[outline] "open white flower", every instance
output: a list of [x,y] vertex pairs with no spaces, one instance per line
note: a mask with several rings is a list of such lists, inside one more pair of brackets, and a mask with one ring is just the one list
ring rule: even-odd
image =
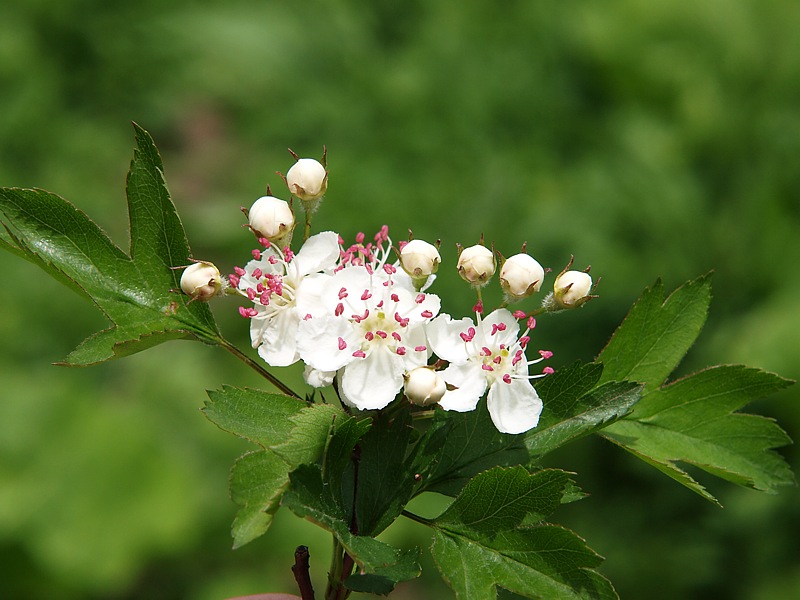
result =
[[398,270],[387,263],[377,272],[368,264],[364,266],[347,266],[324,281],[318,296],[323,315],[314,310],[305,315],[298,328],[297,349],[303,361],[314,369],[322,371],[339,371],[341,386],[340,391],[343,401],[361,410],[384,408],[392,401],[403,386],[403,373],[426,363],[429,355],[423,326],[439,312],[440,300],[436,295],[413,292],[393,279]]
[[[307,314],[309,306],[313,306],[322,284],[329,277],[339,257],[338,234],[331,232],[323,232],[309,238],[295,256],[287,249],[280,251],[274,244],[261,251],[254,251],[256,258],[231,277],[231,284],[254,303],[254,308],[240,308],[240,314],[251,319],[250,330],[252,345],[266,362],[273,366],[287,366],[299,360],[296,343],[296,334],[301,318]],[[303,305],[301,313],[298,304]]]
[[528,362],[525,355],[529,329],[518,340],[519,326],[514,315],[505,309],[497,309],[481,321],[479,314],[477,326],[469,317],[454,321],[444,313],[432,321],[426,328],[429,342],[435,354],[451,364],[440,374],[446,382],[456,388],[447,391],[439,403],[444,409],[462,412],[474,410],[480,398],[488,387],[487,404],[492,421],[500,432],[513,434],[525,432],[537,425],[542,408],[542,402],[529,380],[528,365],[550,356],[549,352],[542,353],[542,358]]

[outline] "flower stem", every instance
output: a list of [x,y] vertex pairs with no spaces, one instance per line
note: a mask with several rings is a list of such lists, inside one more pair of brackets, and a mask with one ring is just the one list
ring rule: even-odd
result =
[[315,595],[309,573],[309,551],[307,546],[298,546],[295,551],[295,563],[292,567],[292,571],[301,593],[302,600],[315,600]]
[[240,350],[222,337],[216,341],[225,349],[254,370],[260,375],[266,379],[282,392],[287,395],[297,398],[302,398],[296,393],[259,364],[246,355]]
[[410,512],[406,510],[401,511],[401,515],[406,517],[418,523],[428,526],[432,526],[432,521]]

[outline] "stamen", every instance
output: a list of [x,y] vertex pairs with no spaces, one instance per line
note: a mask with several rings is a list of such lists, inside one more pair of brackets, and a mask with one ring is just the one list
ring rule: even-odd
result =
[[371,292],[368,290],[366,288],[361,296],[361,300],[364,301],[365,301],[371,298],[372,296]]
[[465,342],[469,342],[473,340],[476,333],[476,331],[474,327],[469,327],[466,333],[461,333],[460,336],[463,340]]
[[527,322],[527,328],[530,329],[534,329],[536,326],[536,320],[534,317],[530,317]]
[[390,296],[391,300],[397,303],[400,301],[399,297],[396,293],[392,293]]
[[346,288],[342,287],[339,291],[338,294],[338,298],[341,300],[348,297],[348,292],[347,294]]
[[234,269],[236,275],[240,277],[244,276],[246,273],[247,272],[243,269],[237,266],[235,266]]
[[345,341],[342,337],[338,337],[338,346],[339,350],[344,350],[347,346],[346,342]]
[[521,319],[525,318],[526,314],[522,311],[518,310],[513,313],[513,317],[518,320]]
[[492,366],[491,365],[483,364],[482,363],[481,368],[484,370],[489,372],[493,372],[494,370]]
[[336,307],[334,313],[337,317],[342,315],[344,311],[344,307],[342,303],[338,303]]
[[421,304],[425,299],[426,298],[425,294],[421,293],[416,296],[415,301],[416,303]]
[[402,356],[406,354],[406,348],[402,346],[398,346],[396,350],[396,354]]
[[401,341],[401,335],[397,332],[392,332],[392,337],[397,341]]
[[375,335],[373,332],[369,331],[365,333],[364,337],[369,341],[373,341],[375,336]]
[[417,352],[422,352],[427,351],[427,347],[424,345],[420,345],[418,346],[417,346],[413,349]]
[[251,253],[255,260],[260,260],[261,258],[261,251],[258,249],[253,249]]
[[421,313],[421,315],[422,317],[428,319],[426,318],[431,318],[433,317],[433,313],[431,311],[427,310],[426,310]]
[[256,279],[261,279],[263,275],[263,271],[259,268],[255,268],[253,271],[252,276]]
[[387,338],[387,334],[386,332],[381,330],[377,330],[376,332],[375,330],[375,335],[376,335],[382,339],[386,339]]
[[530,341],[530,337],[528,336],[523,336],[519,339],[519,343],[522,348],[525,348]]
[[545,374],[552,374],[554,373],[554,369],[553,368],[548,366],[549,367],[545,367],[542,372]]
[[474,305],[472,309],[474,313],[483,314],[484,310],[483,303],[479,301],[478,303]]
[[366,354],[361,350],[358,350],[352,353],[353,358],[354,357],[359,358],[366,358]]
[[552,357],[553,356],[553,352],[552,351],[544,350],[539,350],[539,353],[543,359],[548,359]]
[[511,383],[511,378],[510,374],[505,374],[502,379],[504,383],[509,384]]

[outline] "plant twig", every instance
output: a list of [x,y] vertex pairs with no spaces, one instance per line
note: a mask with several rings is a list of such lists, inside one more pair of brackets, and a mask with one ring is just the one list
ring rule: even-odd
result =
[[302,600],[315,600],[315,595],[309,573],[309,551],[307,546],[300,545],[295,549],[295,563],[291,568],[300,591]]
[[219,338],[218,343],[229,352],[253,369],[276,387],[283,393],[296,398],[303,399],[299,395],[256,362],[246,355],[236,347],[223,338]]

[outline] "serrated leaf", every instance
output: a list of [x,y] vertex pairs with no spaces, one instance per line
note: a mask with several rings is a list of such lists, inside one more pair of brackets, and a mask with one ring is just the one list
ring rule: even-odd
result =
[[240,508],[232,525],[232,535],[234,539],[234,548],[238,548],[264,534],[268,529],[279,506],[280,499],[289,482],[289,465],[271,451],[256,451],[241,456],[235,463],[231,471],[230,484],[231,498]]
[[137,145],[129,174],[128,203],[131,226],[131,255],[124,253],[86,215],[64,199],[45,191],[8,188],[0,188],[0,219],[5,230],[2,246],[26,258],[75,291],[89,298],[113,322],[111,327],[88,338],[64,360],[64,364],[79,366],[93,364],[137,352],[167,340],[187,337],[214,343],[220,337],[209,307],[201,302],[187,303],[188,298],[170,291],[179,288],[180,272],[170,268],[189,265],[191,253],[184,231],[167,191],[160,159],[152,139],[144,130],[134,125]]
[[602,560],[574,533],[562,527],[542,523],[563,501],[565,492],[573,493],[567,473],[549,469],[531,475],[522,467],[492,469],[474,477],[452,504],[441,516],[429,523],[435,530],[432,552],[441,574],[460,600],[487,600],[496,598],[497,586],[533,598],[587,598],[612,599],[617,597],[610,583],[594,570]]
[[[309,406],[304,401],[280,394],[247,388],[238,388],[224,385],[221,390],[207,391],[209,398],[202,410],[206,417],[223,430],[248,440],[265,448],[287,442],[296,423],[291,419]],[[329,418],[325,427],[325,435],[333,418]]]
[[272,450],[290,464],[297,465],[315,462],[322,454],[329,440],[330,434],[336,422],[342,422],[348,416],[339,408],[332,405],[310,405],[291,417],[288,423],[291,427],[289,437],[284,441],[276,442],[270,446]]
[[323,457],[323,466],[303,464],[290,474],[291,485],[281,501],[299,516],[309,519],[330,531],[335,535],[347,552],[361,568],[359,573],[348,578],[345,585],[354,590],[382,594],[388,594],[398,582],[417,577],[420,572],[418,549],[403,552],[369,536],[356,535],[357,525],[352,515],[353,497],[353,458],[357,456],[356,445],[368,430],[371,421],[347,417],[332,432]]
[[774,493],[777,487],[791,483],[794,477],[783,458],[772,450],[790,443],[790,439],[772,420],[762,417],[734,412],[753,400],[784,388],[793,383],[770,373],[741,366],[717,366],[694,374],[652,392],[643,397],[631,416],[605,429],[602,435],[633,453],[709,500],[717,502],[705,489],[676,464],[680,462],[692,465],[731,482],[763,491]]
[[627,414],[640,397],[641,385],[628,382],[610,382],[595,389],[602,373],[602,365],[595,363],[583,364],[577,363],[540,380],[536,387],[544,406],[539,425],[525,434],[525,443],[532,458],[540,457],[571,441],[599,430]]
[[706,275],[677,288],[665,301],[663,283],[659,280],[639,298],[597,359],[604,367],[601,382],[629,380],[647,384],[648,390],[662,384],[677,365],[697,338],[706,318],[711,296],[710,276]]
[[601,430],[625,416],[640,398],[643,385],[630,382],[609,382],[582,396],[573,404],[569,415],[559,419],[547,418],[539,426],[525,434],[525,443],[532,458],[538,458],[576,439]]
[[516,435],[500,433],[491,421],[485,402],[481,402],[475,410],[465,413],[437,411],[432,426],[434,430],[446,428],[444,439],[435,440],[435,450],[426,449],[425,453],[429,458],[432,468],[425,478],[422,489],[455,496],[473,475],[495,466],[507,466],[528,463],[529,455],[524,443],[524,435]]

